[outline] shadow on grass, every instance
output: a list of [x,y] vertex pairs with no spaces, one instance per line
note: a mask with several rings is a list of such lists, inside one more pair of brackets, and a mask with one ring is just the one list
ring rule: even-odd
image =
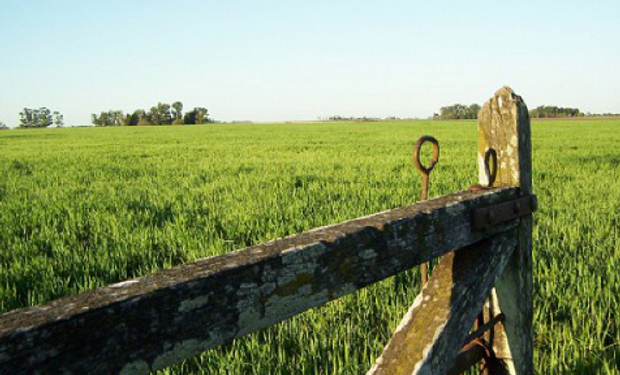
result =
[[[587,357],[577,359],[570,370],[567,374],[578,375],[605,374],[609,374],[611,369],[613,374],[620,369],[620,350],[619,346],[614,348],[610,348],[603,352],[591,351]],[[612,364],[613,368],[606,367],[605,363]]]

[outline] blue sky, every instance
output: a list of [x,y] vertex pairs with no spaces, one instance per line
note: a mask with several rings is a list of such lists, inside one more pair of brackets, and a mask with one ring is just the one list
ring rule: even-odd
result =
[[69,0],[0,0],[0,121],[16,126],[21,108],[46,106],[64,114],[67,124],[89,124],[91,113],[112,109],[130,111],[180,99],[187,107],[206,106],[214,119],[263,121],[310,120],[328,116],[427,117],[449,103],[482,103],[500,86],[508,84],[524,97],[530,108],[543,104],[578,107],[590,112],[620,112],[620,1],[431,1],[283,1],[111,0],[107,1]]

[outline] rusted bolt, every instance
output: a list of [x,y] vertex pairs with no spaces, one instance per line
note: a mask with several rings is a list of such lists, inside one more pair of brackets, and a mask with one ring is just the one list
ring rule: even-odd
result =
[[[413,159],[415,167],[421,172],[425,175],[429,175],[437,163],[438,162],[440,150],[438,141],[434,137],[430,136],[421,136],[417,142],[414,148]],[[420,154],[422,146],[425,142],[430,142],[433,147],[433,152],[432,159],[428,166],[422,166],[420,159]]]
[[[414,148],[413,155],[414,166],[422,173],[422,180],[421,201],[427,200],[428,194],[428,186],[430,173],[438,162],[440,149],[438,141],[433,136],[422,136],[417,142]],[[433,154],[431,162],[428,166],[423,166],[420,160],[420,154],[422,146],[426,142],[430,142],[433,147]],[[428,264],[423,262],[420,266],[422,286],[428,282]]]
[[536,211],[538,207],[538,201],[536,196],[534,194],[530,199],[530,207],[532,212]]
[[[495,181],[497,174],[498,168],[497,153],[493,148],[489,148],[485,153],[484,161],[485,173],[487,177],[488,181],[487,187],[492,187]],[[493,167],[491,170],[491,160]]]
[[521,205],[518,201],[514,203],[513,209],[513,213],[516,215],[518,215],[521,211]]

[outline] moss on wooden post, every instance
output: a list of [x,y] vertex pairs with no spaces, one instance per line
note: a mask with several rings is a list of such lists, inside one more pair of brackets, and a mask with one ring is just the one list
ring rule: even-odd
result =
[[[533,315],[532,302],[532,219],[530,214],[521,218],[518,231],[518,244],[504,272],[500,278],[492,295],[492,300],[494,313],[503,312],[506,317],[504,323],[496,329],[493,345],[497,357],[504,361],[509,374],[529,374],[533,373],[532,360],[532,345],[533,338],[532,319]],[[493,186],[512,186],[520,188],[520,195],[532,194],[531,165],[531,134],[528,110],[522,98],[514,93],[510,87],[503,87],[482,107],[478,119],[478,158],[480,183],[484,185],[488,184],[488,177],[485,171],[484,159],[487,149],[492,148],[497,152],[497,177]]]
[[444,256],[433,272],[433,276],[425,286],[401,322],[381,356],[367,375],[399,375],[446,374],[452,367],[472,325],[492,287],[505,267],[516,244],[515,230],[513,229],[481,242],[464,248]]

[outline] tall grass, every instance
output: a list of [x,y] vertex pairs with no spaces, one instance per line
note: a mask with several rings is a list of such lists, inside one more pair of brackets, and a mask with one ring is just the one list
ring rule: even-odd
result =
[[[242,125],[219,125],[183,127],[70,129],[1,132],[0,142],[0,312],[41,303],[69,294],[94,288],[271,239],[414,202],[420,194],[420,178],[411,165],[411,151],[414,141],[423,134],[432,134],[441,142],[441,160],[431,176],[430,195],[441,195],[464,189],[477,182],[475,122],[413,122]],[[537,373],[562,374],[620,374],[620,323],[616,317],[620,298],[618,268],[620,261],[620,121],[534,122],[534,188],[541,204],[534,221],[535,361]],[[366,372],[381,350],[419,289],[416,269],[294,318],[286,322],[162,371],[166,374],[353,374]]]

